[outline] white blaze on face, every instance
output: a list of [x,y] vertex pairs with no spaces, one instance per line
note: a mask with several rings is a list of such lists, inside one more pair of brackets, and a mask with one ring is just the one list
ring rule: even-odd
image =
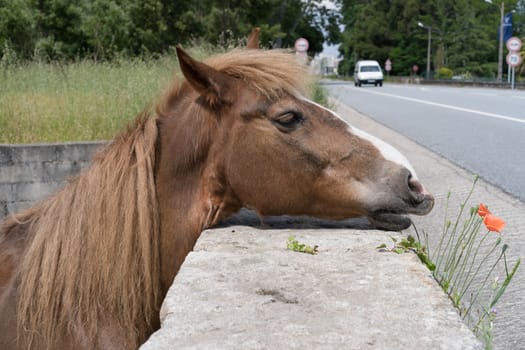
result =
[[344,122],[348,127],[348,132],[372,143],[379,151],[382,156],[386,159],[400,165],[405,167],[410,171],[413,178],[417,180],[417,176],[415,171],[406,157],[393,146],[374,136],[366,132],[354,127],[350,126],[347,121],[340,116],[334,112],[308,99],[303,99],[306,101],[330,113],[330,114]]
[[406,157],[393,146],[374,136],[366,132],[354,127],[349,127],[349,131],[355,135],[359,136],[360,138],[365,139],[372,143],[380,152],[382,156],[386,159],[403,166],[407,168],[411,173],[413,178],[417,180],[417,176],[413,168]]

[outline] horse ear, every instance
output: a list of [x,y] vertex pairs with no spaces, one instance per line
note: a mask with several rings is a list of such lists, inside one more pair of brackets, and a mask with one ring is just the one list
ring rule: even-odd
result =
[[211,105],[216,105],[227,101],[225,95],[229,88],[231,78],[227,75],[205,64],[194,59],[181,48],[177,46],[176,50],[181,70],[188,83]]
[[259,49],[259,35],[260,29],[259,27],[255,27],[248,38],[247,43],[247,48],[250,49]]

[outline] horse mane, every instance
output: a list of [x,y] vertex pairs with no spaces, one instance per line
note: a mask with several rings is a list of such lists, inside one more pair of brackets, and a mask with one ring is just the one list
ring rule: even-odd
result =
[[[239,79],[250,88],[271,100],[275,100],[285,94],[295,95],[300,94],[309,94],[312,83],[306,66],[299,63],[296,57],[287,50],[258,50],[238,48],[228,52],[211,57],[203,62],[210,66],[235,78]],[[157,106],[157,115],[162,116],[168,116],[172,105],[179,95],[181,90],[181,82],[175,81],[174,85],[167,89],[165,95],[160,100]]]
[[154,328],[156,323],[160,294],[159,224],[154,175],[157,129],[155,119],[144,113],[127,132],[121,134],[95,156],[92,166],[70,181],[63,189],[47,200],[7,221],[3,227],[7,230],[23,220],[28,228],[28,245],[20,266],[20,292],[18,308],[18,321],[19,333],[27,332],[27,348],[34,344],[42,344],[47,349],[56,348],[55,339],[69,331],[80,333],[87,339],[95,339],[101,325],[117,321],[120,334],[137,336],[128,340],[130,347],[137,348]]

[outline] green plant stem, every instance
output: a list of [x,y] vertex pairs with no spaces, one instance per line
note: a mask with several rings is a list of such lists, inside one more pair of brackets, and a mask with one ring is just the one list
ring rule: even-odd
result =
[[[501,242],[501,237],[500,239],[499,237],[494,246],[484,257],[478,266],[476,270],[468,282],[465,286],[460,294],[461,299],[462,298],[470,287],[471,284],[481,268],[489,257],[494,251]],[[501,258],[501,254],[500,257],[496,262],[497,263]]]
[[[449,246],[454,239],[460,219],[461,218],[466,204],[472,195],[476,184],[479,178],[477,175],[474,180],[473,184],[465,200],[460,206],[460,211],[456,218],[455,224],[454,224],[451,235],[443,251],[447,251]],[[439,261],[438,262],[437,266],[436,271],[439,271],[443,260],[448,260],[448,256],[447,255],[447,259],[442,259],[444,258],[438,256]]]
[[[456,260],[451,269],[451,275],[452,285],[455,285],[458,280],[464,271],[468,261],[469,254],[476,239],[477,238],[481,221],[477,220],[472,220],[477,222],[469,229],[469,233],[466,235],[468,239],[462,246],[459,256]],[[459,271],[457,274],[456,272],[459,265]]]
[[458,251],[461,247],[464,248],[466,244],[465,241],[465,237],[469,237],[467,241],[469,241],[475,233],[475,232],[471,230],[472,224],[474,221],[474,214],[471,213],[470,217],[465,223],[463,229],[458,236],[451,252],[443,270],[448,271],[453,275],[455,268],[461,259],[462,254],[458,255]]
[[[480,294],[481,290],[483,290],[487,282],[493,271],[503,256],[504,254],[504,250],[506,249],[502,249],[502,252],[487,274],[483,282],[480,287],[479,287],[475,296],[470,302],[469,306],[465,312],[464,317],[469,314],[470,311],[472,307],[475,303]],[[495,247],[490,252],[494,251],[494,250],[497,245],[495,245]],[[460,295],[461,300],[463,297],[463,295]],[[505,246],[505,244],[503,248],[507,247]],[[487,256],[491,254],[489,252],[489,254]]]
[[443,233],[438,244],[438,246],[436,250],[436,253],[431,256],[431,260],[434,260],[435,256],[439,257],[440,255],[442,246],[444,239],[446,236],[450,227],[450,221],[447,219],[448,215],[448,209],[450,200],[451,192],[449,191],[447,195],[447,199],[445,205],[445,215],[443,229]]
[[509,284],[521,263],[521,259],[518,259],[509,275],[507,267],[506,255],[504,253],[504,257],[506,272],[506,277],[500,288],[496,294],[491,302],[490,307],[490,308],[494,307],[501,297]]
[[[482,239],[480,240],[472,257],[470,260],[470,263],[466,263],[464,266],[469,265],[469,269],[465,275],[465,279],[461,278],[463,277],[463,271],[461,274],[460,278],[458,278],[458,281],[462,284],[458,285],[458,291],[462,291],[469,277],[470,275],[471,277],[472,270],[476,261],[476,259],[479,253],[480,248],[482,247],[484,242],[490,234],[486,233],[488,234],[483,235]],[[470,254],[470,250],[467,255],[468,257]]]

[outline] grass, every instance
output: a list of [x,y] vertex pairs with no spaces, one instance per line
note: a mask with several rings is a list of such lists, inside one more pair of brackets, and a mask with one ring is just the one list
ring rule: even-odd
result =
[[35,62],[0,65],[0,143],[22,143],[97,140],[109,139],[150,103],[169,83],[173,79],[176,62],[174,56],[166,56],[156,60],[126,60],[97,63],[87,60],[67,64]]
[[[90,60],[81,60],[67,64],[59,62],[21,62],[11,57],[0,57],[0,143],[25,143],[108,140],[132,120],[145,108],[152,105],[161,93],[170,83],[178,72],[178,65],[175,52],[154,58],[149,57],[132,59],[118,58],[111,62],[97,62]],[[188,50],[193,57],[201,59],[225,50],[202,43],[197,43]],[[316,84],[313,89],[314,99],[324,105],[328,104],[325,90]]]

